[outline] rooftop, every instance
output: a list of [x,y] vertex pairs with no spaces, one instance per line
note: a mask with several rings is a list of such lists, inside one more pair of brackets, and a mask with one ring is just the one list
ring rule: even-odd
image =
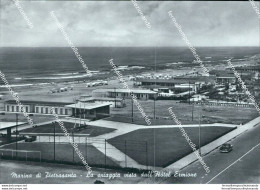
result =
[[140,82],[161,83],[178,84],[188,83],[205,82],[212,82],[216,79],[215,78],[214,76],[192,76],[188,77],[187,76],[183,77],[177,77],[173,79],[138,79],[135,81]]
[[131,92],[135,94],[156,94],[158,93],[151,90],[143,89],[129,89],[131,90],[125,89],[103,89],[107,91],[107,92],[111,92],[124,93],[129,93]]
[[244,66],[240,67],[242,66],[238,67],[235,67],[236,70],[248,70],[246,69],[251,70],[258,70],[259,72],[260,68],[260,65],[255,65],[251,66]]
[[233,74],[227,73],[223,73],[218,76],[216,77],[219,78],[236,78],[236,76],[235,76],[233,72]]
[[75,104],[66,105],[65,107],[73,108],[82,109],[89,110],[98,108],[106,106],[110,106],[110,103],[98,103],[94,102],[96,103],[92,103],[86,102],[88,103],[79,102]]
[[[4,130],[9,128],[13,128],[16,127],[16,122],[1,122],[0,126],[0,130]],[[21,125],[27,123],[25,122],[18,122],[18,125]]]
[[[74,102],[60,102],[48,101],[44,101],[28,100],[21,100],[19,101],[23,104],[29,105],[27,104],[32,105],[52,105],[50,106],[58,105],[62,105],[60,106],[65,105],[71,104]],[[14,100],[8,100],[4,102],[7,104],[16,104],[18,103]]]
[[114,100],[118,101],[122,101],[124,99],[122,98],[116,98],[102,97],[98,97],[94,98],[94,100],[98,101],[102,100],[100,101],[116,101]]

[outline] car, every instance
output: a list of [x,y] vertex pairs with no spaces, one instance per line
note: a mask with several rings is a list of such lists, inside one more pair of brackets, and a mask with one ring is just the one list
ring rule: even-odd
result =
[[222,145],[219,150],[220,150],[221,153],[227,153],[233,150],[233,146],[231,144],[227,143],[226,143]]
[[32,142],[36,140],[36,136],[25,136],[25,142]]

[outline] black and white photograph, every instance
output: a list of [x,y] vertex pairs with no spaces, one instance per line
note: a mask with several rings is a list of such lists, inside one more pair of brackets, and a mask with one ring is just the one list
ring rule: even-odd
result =
[[[70,188],[85,189],[94,184],[146,184],[148,188],[155,184],[171,184],[166,188],[183,189],[243,189],[258,190],[260,182],[260,8],[260,1],[151,1],[123,0],[119,1],[107,0],[0,0],[0,178],[1,190],[18,190]],[[141,189],[146,186],[136,186]]]

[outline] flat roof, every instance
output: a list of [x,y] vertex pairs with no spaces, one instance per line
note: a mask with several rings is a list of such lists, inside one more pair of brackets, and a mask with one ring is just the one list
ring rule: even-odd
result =
[[83,96],[81,96],[80,100],[81,102],[90,101],[102,101],[100,100],[109,101],[113,101],[111,100],[116,101],[114,100],[120,101],[123,99],[121,98],[117,98],[103,97],[86,97],[86,98]]
[[133,92],[135,94],[156,94],[158,93],[151,90],[143,89],[129,89],[131,90],[125,89],[107,89],[107,92],[111,92],[122,93],[128,93]]
[[[47,105],[66,105],[74,103],[72,102],[60,102],[48,101],[44,101],[28,100],[21,100],[19,101],[23,104],[35,105],[33,104],[40,105],[44,105],[42,104]],[[7,104],[16,104],[18,103],[14,100],[8,100],[4,102]]]
[[200,81],[207,82],[213,82],[215,78],[215,76],[192,76],[188,77],[186,76],[184,77],[177,77],[173,79],[138,79],[135,81],[139,82],[162,83],[176,84],[189,83],[189,82],[191,83],[202,82]]
[[102,97],[97,97],[93,99],[96,101],[116,101],[114,100],[118,101],[122,101],[124,99],[120,98],[116,98]]
[[78,103],[64,106],[67,107],[72,108],[83,109],[89,110],[98,108],[108,106],[110,106],[111,103],[95,103],[97,102],[93,103],[87,102],[86,103],[82,102],[78,102]]
[[260,70],[260,65],[252,65],[250,66],[242,66],[238,67],[240,66],[234,68],[237,70]]
[[94,101],[96,99],[94,97],[90,97],[82,96],[78,99],[81,101]]
[[[7,128],[12,128],[16,127],[16,122],[1,122],[0,126],[0,130],[9,129]],[[18,122],[18,125],[21,125],[27,123],[25,122]]]
[[216,77],[218,78],[236,78],[234,74],[222,74],[219,76]]

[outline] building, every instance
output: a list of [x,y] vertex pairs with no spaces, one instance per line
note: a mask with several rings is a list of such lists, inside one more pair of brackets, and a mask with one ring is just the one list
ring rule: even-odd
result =
[[[129,99],[133,97],[130,95],[130,91],[127,89],[118,89],[114,88],[116,89],[102,89],[94,90],[92,93],[93,97],[105,97],[114,98],[125,99]],[[157,92],[151,91],[153,90],[141,89],[131,89],[131,93],[137,97],[137,99],[141,99],[145,100],[152,99],[157,95]]]
[[256,65],[252,66],[245,66],[235,67],[235,69],[239,74],[240,72],[241,71],[248,71],[260,73],[260,65]]
[[186,76],[182,77],[176,77],[173,79],[147,79],[149,78],[143,79],[137,79],[134,84],[138,86],[141,86],[152,89],[164,88],[168,88],[173,90],[180,89],[186,89],[187,91],[190,90],[197,92],[202,86],[211,84],[215,84],[215,77],[213,76]]
[[208,96],[201,94],[203,95],[199,94],[195,94],[197,95],[193,95],[191,99],[190,97],[190,102],[197,102],[205,100],[209,98]]
[[[25,112],[28,113],[33,113],[48,114],[52,114],[51,112],[51,108],[54,107],[55,109],[55,113],[61,115],[70,115],[72,114],[71,109],[69,109],[65,108],[65,105],[68,105],[74,103],[72,102],[58,102],[40,101],[26,100],[22,100],[21,102],[25,109]],[[10,112],[22,112],[20,106],[18,106],[15,100],[8,100],[4,102],[5,106],[5,111]]]
[[87,96],[81,96],[79,100],[81,102],[88,102],[105,103],[109,103],[110,105],[110,107],[122,108],[126,106],[125,101],[123,98],[117,98],[101,97],[94,97],[86,95]]
[[141,89],[131,89],[131,92],[128,91],[130,90],[124,89],[110,89],[112,90],[108,90],[108,97],[114,97],[119,98],[128,99],[132,98],[131,93],[137,97],[137,99],[141,99],[145,100],[152,99],[157,95],[157,92],[151,91],[153,90]]
[[236,82],[236,78],[234,74],[224,73],[220,74],[220,75],[216,77],[218,85],[219,84],[228,84],[226,83],[231,84],[235,84]]
[[106,117],[108,117],[110,114],[110,103],[106,103],[88,102],[79,102],[72,104],[64,106],[72,110],[72,116],[75,117],[79,118],[96,119],[100,119]]
[[219,84],[234,84],[236,81],[236,77],[233,72],[234,71],[228,70],[212,70],[209,72],[212,76],[213,74],[216,78],[216,82]]
[[257,97],[260,96],[260,87],[258,86],[254,86],[254,91],[253,89],[254,95],[255,96]]
[[12,131],[15,131],[17,127],[21,125],[26,124],[25,122],[20,122],[16,123],[18,124],[17,126],[15,122],[1,122],[0,127],[0,132],[5,131],[6,131],[6,139],[8,143],[11,139]]
[[[100,115],[103,114],[109,115],[110,112],[109,103],[89,102],[79,102],[75,104],[76,103],[70,102],[60,102],[38,101],[31,101],[25,100],[21,102],[25,108],[25,112],[28,113],[48,114],[52,114],[51,109],[51,108],[55,108],[55,113],[59,115],[75,116],[78,117],[82,116],[82,118],[93,119],[101,118]],[[20,107],[17,104],[15,100],[7,100],[9,101],[5,101],[5,111],[8,112],[22,112]]]

